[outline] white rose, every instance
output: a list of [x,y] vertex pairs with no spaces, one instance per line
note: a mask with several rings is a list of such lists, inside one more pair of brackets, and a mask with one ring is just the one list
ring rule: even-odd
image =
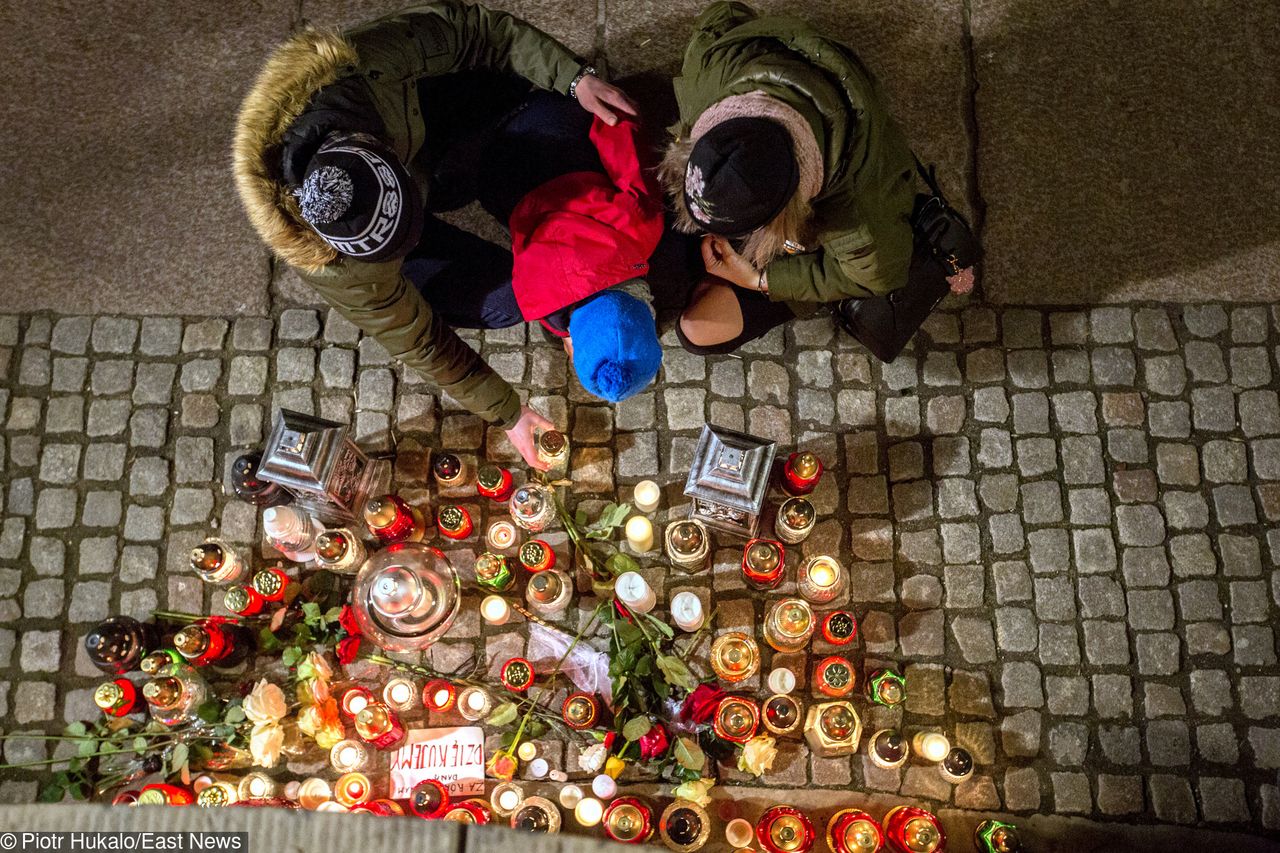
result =
[[750,773],[759,777],[771,769],[777,753],[775,739],[768,735],[757,735],[744,744],[742,752],[739,757],[738,766],[741,771]]
[[579,768],[584,771],[592,773],[598,773],[604,765],[607,758],[607,750],[602,742],[591,746],[581,752],[578,759]]
[[273,723],[255,725],[250,737],[250,752],[256,766],[267,768],[273,767],[277,763],[283,746],[285,736],[283,728]]
[[256,725],[275,724],[288,713],[288,708],[283,692],[279,687],[263,678],[253,689],[243,702],[243,709],[247,718]]

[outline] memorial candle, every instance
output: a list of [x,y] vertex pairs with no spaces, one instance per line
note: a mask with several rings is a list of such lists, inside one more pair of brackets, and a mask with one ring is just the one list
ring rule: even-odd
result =
[[704,611],[701,601],[695,593],[686,591],[676,594],[672,599],[670,605],[671,617],[676,626],[683,631],[693,633],[702,627],[705,618]]
[[799,592],[804,599],[815,604],[824,604],[830,602],[840,595],[845,589],[847,575],[839,563],[831,556],[816,556],[806,561],[799,573]]
[[656,604],[656,595],[654,591],[641,575],[633,571],[620,574],[615,582],[615,594],[618,600],[631,611],[639,613],[648,613]]
[[625,529],[626,538],[632,549],[638,553],[645,553],[653,549],[654,541],[653,525],[648,519],[642,516],[634,516],[626,522]]
[[481,615],[488,624],[495,625],[504,625],[510,620],[511,609],[508,603],[500,595],[489,595],[482,600],[480,607]]
[[921,758],[932,763],[940,763],[947,757],[951,749],[950,743],[946,736],[939,732],[929,731],[923,731],[915,734],[912,739],[912,751]]
[[330,765],[337,773],[348,773],[362,769],[368,761],[368,752],[364,745],[357,740],[349,739],[344,739],[335,744],[330,751]]
[[602,819],[604,808],[600,800],[593,797],[582,797],[574,807],[574,817],[579,825],[588,828],[597,826]]
[[636,484],[633,494],[633,503],[640,512],[652,514],[659,506],[661,494],[658,484],[651,480],[645,480]]
[[417,691],[413,682],[407,678],[397,677],[388,681],[383,690],[383,701],[392,708],[399,711],[407,711],[413,707]]

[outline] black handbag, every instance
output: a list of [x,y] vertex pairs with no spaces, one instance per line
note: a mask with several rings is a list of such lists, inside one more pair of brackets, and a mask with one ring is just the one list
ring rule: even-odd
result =
[[846,299],[839,303],[836,314],[838,323],[882,362],[889,363],[896,358],[949,290],[947,278],[975,264],[981,257],[980,246],[966,219],[948,203],[936,181],[935,166],[928,169],[916,158],[917,171],[930,190],[930,194],[917,194],[909,221],[914,233],[914,251],[906,286],[882,296]]

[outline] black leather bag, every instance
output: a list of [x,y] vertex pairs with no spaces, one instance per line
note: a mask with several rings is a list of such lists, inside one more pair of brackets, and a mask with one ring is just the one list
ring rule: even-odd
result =
[[948,204],[937,183],[933,166],[926,170],[917,158],[917,171],[932,193],[917,195],[910,221],[915,237],[914,253],[906,286],[883,296],[844,300],[839,304],[836,316],[840,325],[881,361],[887,363],[895,359],[949,290],[947,277],[973,265],[981,258],[980,246],[968,223],[962,215]]

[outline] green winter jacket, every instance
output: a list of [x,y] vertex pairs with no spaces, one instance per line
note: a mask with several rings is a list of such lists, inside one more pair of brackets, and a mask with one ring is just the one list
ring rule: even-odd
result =
[[823,188],[812,204],[818,246],[810,251],[778,258],[767,266],[769,293],[772,300],[789,302],[798,313],[809,313],[814,303],[881,294],[904,286],[914,243],[908,219],[915,198],[914,161],[908,143],[885,107],[872,76],[850,49],[819,34],[808,24],[792,17],[760,17],[744,3],[723,1],[712,4],[696,19],[693,36],[685,52],[681,75],[673,82],[681,120],[672,130],[678,140],[687,137],[701,112],[727,96],[761,92],[782,101],[803,115],[814,133],[824,160]]
[[339,79],[356,76],[367,86],[370,100],[385,125],[385,140],[409,167],[425,194],[427,169],[415,160],[426,137],[417,86],[420,78],[479,68],[515,72],[538,86],[565,94],[584,62],[546,34],[508,14],[452,0],[409,8],[341,34],[308,29],[275,49],[242,106],[237,123],[234,158],[237,186],[251,221],[268,246],[343,315],[385,346],[389,353],[426,376],[465,407],[490,422],[509,428],[519,417],[520,400],[516,392],[446,325],[401,273],[402,261],[367,263],[343,259],[301,219],[295,199],[280,177],[280,145],[285,133],[319,90]]

